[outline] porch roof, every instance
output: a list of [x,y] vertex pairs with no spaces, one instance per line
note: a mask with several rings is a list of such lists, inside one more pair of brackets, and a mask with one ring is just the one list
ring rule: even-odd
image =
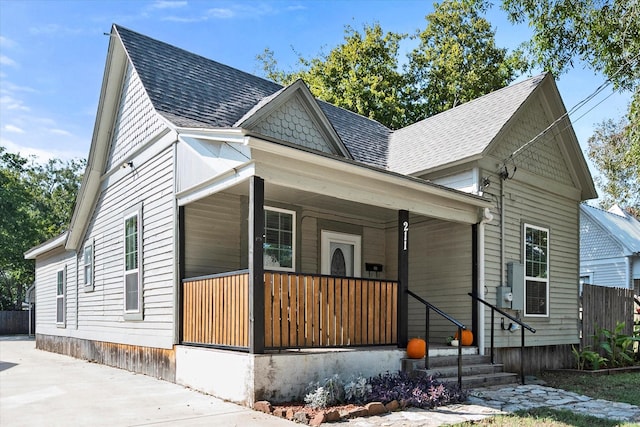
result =
[[[271,196],[286,202],[295,202],[296,196],[310,200],[341,200],[366,206],[382,208],[394,212],[402,209],[413,213],[445,220],[473,224],[479,222],[480,210],[491,206],[491,202],[481,197],[453,189],[422,179],[401,174],[341,157],[304,149],[279,141],[270,141],[243,131],[242,143],[237,129],[227,129],[229,133],[234,135],[238,149],[246,156],[244,162],[236,162],[233,166],[213,177],[184,189],[177,194],[179,204],[183,205],[219,192],[234,188],[234,192],[247,193],[247,182],[249,177],[255,175],[262,177],[271,189]],[[220,129],[178,129],[178,134],[186,135],[190,138],[197,137],[203,144],[208,140],[214,142],[224,138]],[[178,167],[193,163],[180,161]]]

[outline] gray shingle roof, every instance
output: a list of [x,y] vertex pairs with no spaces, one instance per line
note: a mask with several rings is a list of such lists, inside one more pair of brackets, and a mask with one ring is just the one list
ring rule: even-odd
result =
[[[179,127],[232,127],[248,113],[263,104],[282,89],[281,85],[178,48],[119,26],[113,25],[157,112]],[[321,108],[355,160],[382,168],[386,166],[388,138],[391,131],[381,124],[352,112],[318,101]]]
[[411,174],[482,154],[527,99],[541,83],[547,74],[542,74],[501,89],[396,131],[391,136],[388,163],[389,169],[404,174]]

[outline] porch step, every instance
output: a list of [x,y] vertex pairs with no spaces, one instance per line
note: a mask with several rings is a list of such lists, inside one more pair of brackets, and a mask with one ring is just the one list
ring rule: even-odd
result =
[[[514,373],[500,372],[495,372],[497,373],[472,375],[462,375],[462,382],[463,388],[470,388],[485,387],[497,385],[515,384],[519,382],[519,375]],[[457,383],[457,372],[456,375],[452,377],[439,377],[438,380],[442,382],[446,382]]]
[[[519,375],[514,373],[506,373],[502,364],[491,364],[491,360],[490,356],[477,355],[477,347],[474,354],[474,348],[468,348],[462,358],[462,383],[464,388],[484,387],[494,385],[512,384],[519,382]],[[425,369],[425,359],[402,359],[402,370],[408,372],[413,372],[419,375],[425,375],[437,377],[439,381],[446,382],[457,382],[458,364],[458,357],[449,353],[447,355],[433,356],[432,357],[430,352],[429,363],[429,369]]]

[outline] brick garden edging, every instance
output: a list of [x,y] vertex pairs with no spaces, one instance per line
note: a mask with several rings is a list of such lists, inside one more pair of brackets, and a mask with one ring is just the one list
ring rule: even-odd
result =
[[269,401],[257,401],[253,406],[254,410],[262,412],[303,424],[314,426],[318,426],[323,423],[340,421],[344,419],[378,415],[400,409],[400,403],[395,400],[386,404],[379,402],[371,402],[362,406],[354,406],[347,410],[342,410],[331,408],[317,410],[312,417],[307,410],[295,411],[291,408],[285,409],[287,407],[274,407]]

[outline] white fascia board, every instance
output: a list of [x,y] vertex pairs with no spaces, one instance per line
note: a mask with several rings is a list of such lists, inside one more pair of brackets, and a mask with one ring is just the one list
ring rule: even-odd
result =
[[100,183],[101,175],[106,163],[109,149],[112,129],[117,111],[122,81],[128,61],[122,45],[119,38],[115,37],[112,30],[102,84],[90,150],[86,168],[76,201],[76,206],[71,219],[69,229],[69,236],[66,243],[66,249],[76,250],[88,221],[88,216],[97,199],[97,193]]
[[64,245],[68,236],[68,232],[64,232],[64,233],[37,246],[24,253],[24,259],[35,259],[39,256],[54,249],[61,247],[61,249]]
[[[322,168],[323,177],[334,171],[353,175],[372,180],[370,183],[381,181],[451,200],[477,207],[492,207],[492,202],[478,196],[452,189],[418,178],[363,165],[341,158],[327,156],[298,149],[266,141],[253,137],[249,137],[249,146],[253,149],[283,157],[292,161],[304,162],[317,168]],[[296,163],[279,162],[281,164],[286,163],[288,169]],[[255,161],[257,156],[252,156]],[[306,170],[306,166],[301,169]]]
[[235,143],[245,145],[248,143],[245,129],[239,128],[174,128],[179,137],[193,138],[214,141]]

